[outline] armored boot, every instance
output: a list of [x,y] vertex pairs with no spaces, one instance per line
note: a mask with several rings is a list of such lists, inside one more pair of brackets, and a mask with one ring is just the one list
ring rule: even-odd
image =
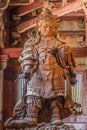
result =
[[37,126],[38,122],[38,111],[40,110],[34,107],[31,107],[30,103],[28,106],[28,109],[26,110],[31,109],[33,110],[31,111],[27,111],[26,117],[22,118],[24,117],[18,119],[12,118],[8,118],[10,119],[6,121],[4,126],[6,127],[4,128],[15,128],[19,129],[22,128],[33,127]]
[[37,98],[39,97],[30,96],[32,97],[28,96],[26,100],[26,114],[23,116],[21,117],[20,115],[18,118],[15,116],[11,118],[5,122],[5,128],[15,128],[19,129],[22,128],[33,127],[37,126],[38,122],[38,113],[41,107],[41,99]]
[[51,114],[52,112],[51,119],[51,124],[54,125],[63,125],[63,123],[61,119],[60,118],[60,109],[58,105],[57,101],[53,101],[51,104]]
[[[27,124],[28,127],[30,127],[34,126],[32,127],[37,126],[38,122],[38,113],[39,109],[36,107],[31,106],[33,107],[30,106],[32,105],[28,104],[28,107],[26,117],[25,116],[24,120]],[[31,109],[31,110],[30,111],[30,109]]]
[[26,118],[25,116],[24,121],[26,121],[26,124],[27,122],[28,127],[32,127],[37,126],[38,122],[38,113],[42,106],[42,103],[40,98],[32,96],[28,96],[26,100],[27,105],[27,109]]

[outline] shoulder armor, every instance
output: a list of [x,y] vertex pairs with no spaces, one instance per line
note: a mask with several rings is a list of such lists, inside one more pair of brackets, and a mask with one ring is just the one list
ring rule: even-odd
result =
[[40,35],[35,36],[37,37],[32,37],[25,42],[24,47],[25,48],[27,48],[29,46],[33,46],[37,45],[40,41]]
[[35,45],[35,43],[33,39],[28,39],[24,44],[24,48],[28,48],[27,47]]

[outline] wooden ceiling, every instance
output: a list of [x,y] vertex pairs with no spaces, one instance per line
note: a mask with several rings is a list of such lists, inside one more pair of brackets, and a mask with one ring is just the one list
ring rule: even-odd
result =
[[[21,19],[21,22],[18,23],[17,26],[14,27],[13,30],[17,30],[18,33],[21,33],[26,32],[24,31],[31,29],[34,25],[35,27],[35,22],[38,17],[39,13],[40,13],[42,8],[44,4],[44,1],[46,0],[35,0],[27,1],[27,0],[24,2],[23,0],[19,0],[17,3],[16,0],[12,0],[11,2],[10,0],[9,7],[13,8],[12,9],[13,13],[13,19],[16,20]],[[82,12],[71,14],[68,13],[75,12],[76,12],[80,10],[84,10],[82,11],[85,12],[85,6],[84,2],[81,1],[83,0],[50,0],[50,3],[54,3],[55,4],[55,8],[52,10],[53,14],[58,16],[59,18],[63,16],[64,16],[69,19],[68,15],[66,17],[66,14],[70,14],[69,15],[71,20],[72,19],[76,17],[80,17],[79,18],[83,16],[84,14]],[[14,3],[14,4],[11,3],[15,2]],[[25,4],[26,2],[26,6]],[[45,5],[46,7],[46,4]]]
[[[48,5],[52,7],[53,8],[52,12],[53,14],[58,16],[61,20],[70,20],[85,19],[85,17],[87,10],[86,4],[85,0],[5,0],[1,0],[0,3],[0,9],[3,14],[4,34],[7,35],[3,37],[9,37],[4,39],[6,40],[3,41],[8,41],[4,44],[8,44],[8,42],[15,44],[14,42],[14,38],[17,43],[17,41],[16,39],[20,38],[21,40],[21,36],[29,30],[35,26],[35,22],[38,18],[38,16],[41,12],[43,6],[48,6]],[[6,45],[7,47],[10,45]],[[2,16],[1,17],[2,19]],[[10,41],[9,40],[10,38]]]
[[[0,9],[3,10],[6,8],[10,8],[10,11],[13,11],[13,17],[15,20],[15,16],[19,18],[19,17],[23,18],[21,17],[29,17],[29,20],[28,18],[27,22],[23,20],[23,23],[21,20],[21,23],[17,24],[19,25],[14,28],[17,29],[19,33],[21,33],[25,31],[35,25],[33,24],[32,19],[35,21],[38,18],[36,18],[41,11],[42,6],[43,7],[45,1],[45,3],[47,2],[48,4],[47,0],[5,0],[3,3],[3,0],[1,0]],[[59,17],[63,16],[71,12],[77,12],[77,11],[82,9],[82,11],[83,9],[85,13],[86,9],[86,5],[85,0],[49,0],[50,3],[54,3],[56,8],[53,10],[53,14],[58,16]],[[78,16],[76,13],[73,17],[77,15]],[[24,28],[26,29],[23,29]]]
[[[69,21],[76,20],[80,19],[85,21],[85,27],[87,28],[86,22],[87,20],[87,1],[85,0],[5,0],[1,0],[0,3],[0,18],[2,18],[2,14],[3,14],[3,18],[4,24],[3,22],[4,28],[3,34],[4,38],[3,42],[4,42],[6,48],[9,47],[20,47],[18,46],[14,46],[17,45],[23,41],[24,42],[26,35],[27,31],[32,29],[35,25],[35,21],[37,20],[39,15],[41,12],[42,8],[44,5],[44,3],[47,7],[50,1],[50,5],[53,9],[52,11],[53,15],[57,15],[57,17],[64,21],[64,20]],[[76,32],[76,35],[85,35],[86,39],[86,43],[87,41],[87,31],[83,32]],[[75,35],[74,31],[73,33],[72,31],[72,35]],[[87,43],[86,44],[87,46]]]

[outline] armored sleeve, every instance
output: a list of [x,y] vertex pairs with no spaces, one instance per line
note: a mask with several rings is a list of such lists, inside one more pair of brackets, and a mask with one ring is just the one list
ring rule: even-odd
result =
[[31,43],[30,45],[28,41],[27,41],[24,46],[24,48],[20,56],[18,61],[20,62],[23,73],[28,73],[33,69],[34,72],[37,67],[38,63],[36,52],[34,46],[32,46]]

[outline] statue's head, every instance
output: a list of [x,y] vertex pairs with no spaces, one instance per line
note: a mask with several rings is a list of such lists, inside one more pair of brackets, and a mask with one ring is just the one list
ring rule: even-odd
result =
[[40,13],[39,19],[37,23],[38,31],[39,31],[41,35],[46,36],[50,36],[55,34],[58,27],[59,21],[56,16],[52,15],[51,9],[50,11],[48,8],[43,8],[42,11],[41,15]]

